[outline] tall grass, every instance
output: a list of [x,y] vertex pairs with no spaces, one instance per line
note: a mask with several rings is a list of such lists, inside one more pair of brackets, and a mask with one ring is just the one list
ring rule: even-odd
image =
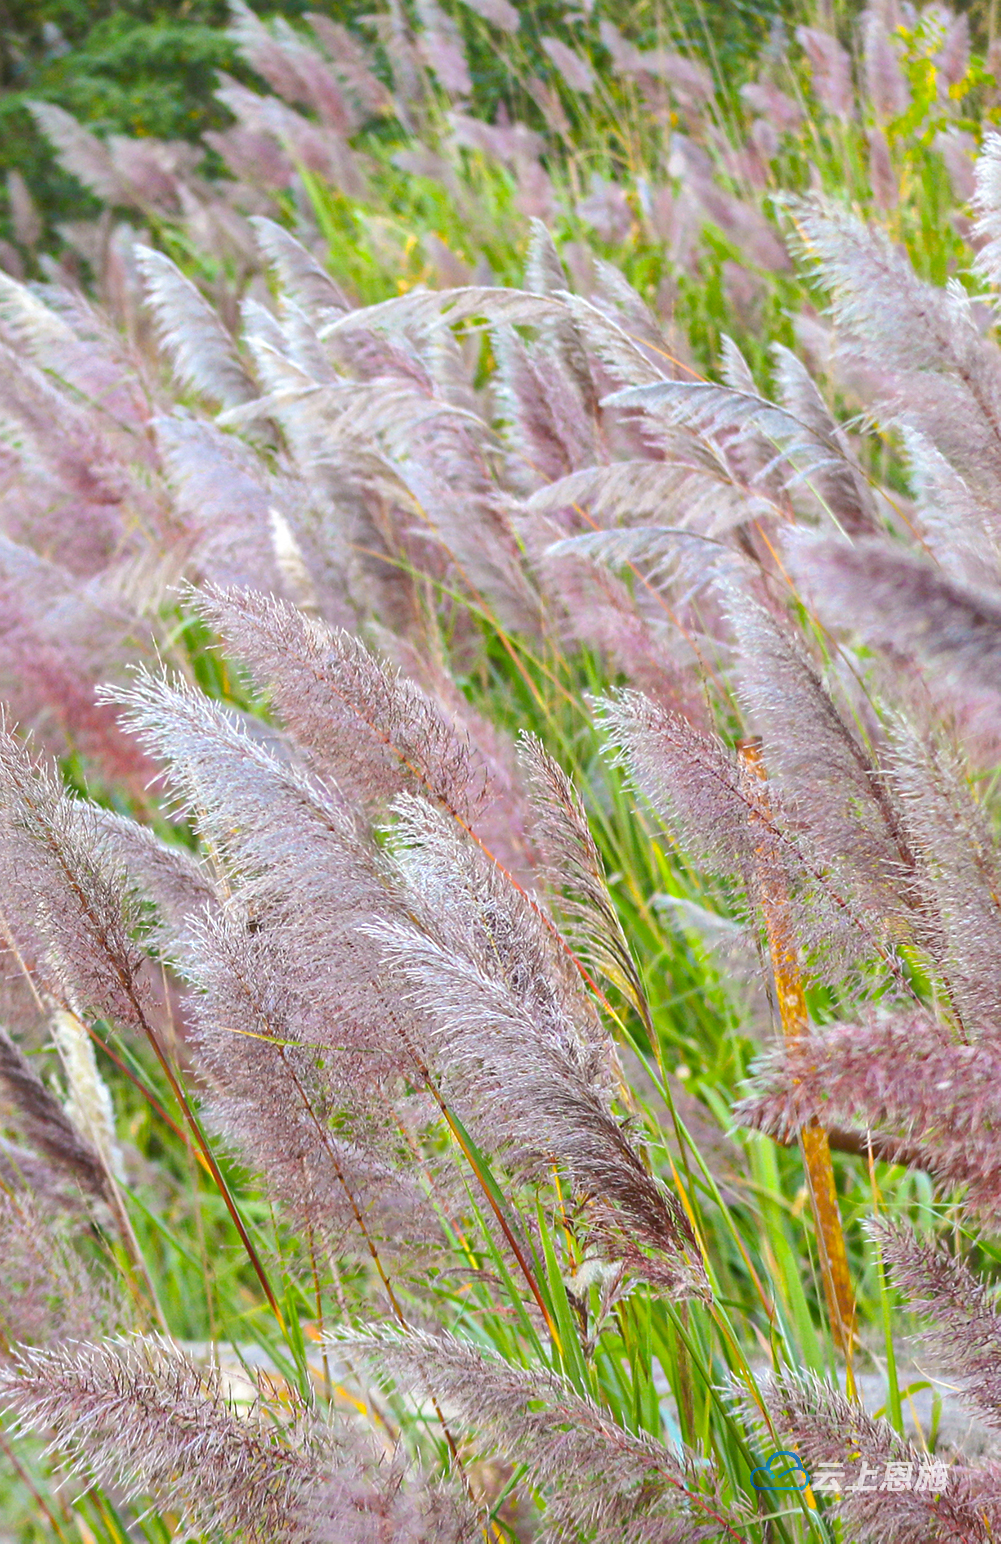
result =
[[[4,1527],[23,1540],[236,1539],[985,1540],[998,1536],[997,1465],[964,1427],[955,1379],[988,1431],[997,1425],[997,1318],[988,1284],[997,1264],[997,964],[998,352],[993,333],[1000,209],[993,78],[952,13],[874,7],[838,37],[808,17],[792,38],[775,34],[742,92],[713,77],[711,49],[681,47],[665,20],[636,43],[595,16],[532,52],[510,6],[380,12],[374,51],[321,17],[300,33],[235,10],[233,34],[269,92],[221,86],[235,124],[209,144],[233,175],[213,180],[178,146],[98,139],[49,106],[36,111],[65,162],[108,206],[58,264],[22,243],[34,284],[2,280],[5,417],[0,672],[18,732],[0,742],[5,1025],[2,1044]],[[909,1349],[906,1299],[938,1316],[952,1381],[941,1391]],[[468,61],[489,45],[510,83],[493,123],[474,119]],[[754,1485],[774,1452],[799,1454],[787,1488]]]

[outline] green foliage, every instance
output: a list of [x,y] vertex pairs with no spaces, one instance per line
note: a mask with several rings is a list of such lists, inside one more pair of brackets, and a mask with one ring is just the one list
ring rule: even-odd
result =
[[[59,168],[23,104],[35,97],[55,103],[98,132],[196,141],[205,129],[223,126],[230,118],[212,97],[219,70],[251,83],[253,79],[224,31],[228,13],[225,0],[126,0],[120,4],[82,0],[8,0],[0,5],[0,182],[11,168],[23,174],[48,224],[91,217],[98,206]],[[720,6],[712,0],[682,0],[665,12],[650,0],[620,0],[605,10],[643,46],[653,46],[666,37],[694,39],[712,58],[722,79],[738,84],[783,13],[781,0],[744,0]],[[471,12],[458,10],[474,85],[473,111],[491,121],[501,104],[514,116],[542,125],[530,84],[530,76],[553,73],[538,41],[541,36],[563,32],[566,9],[561,0],[543,0],[521,7],[520,70],[513,75],[510,60],[496,48],[495,34]],[[282,15],[293,21],[311,8],[355,26],[372,9],[363,1],[253,0],[252,8],[264,16]],[[390,179],[384,202],[393,207],[397,190]],[[599,68],[608,61],[601,49],[594,59]],[[0,219],[0,236],[11,232]]]
[[[97,206],[57,165],[23,103],[36,97],[56,103],[99,132],[196,140],[205,129],[222,125],[228,116],[213,100],[218,69],[249,79],[223,29],[228,14],[224,0],[157,0],[95,5],[71,0],[0,5],[0,66],[3,88],[0,98],[0,178],[11,168],[22,172],[48,222],[91,216]],[[295,0],[268,8],[294,17],[307,7]]]

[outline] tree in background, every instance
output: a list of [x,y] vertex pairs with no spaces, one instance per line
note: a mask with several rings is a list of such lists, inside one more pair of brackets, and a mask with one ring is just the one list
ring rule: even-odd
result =
[[[232,118],[213,95],[219,70],[248,83],[255,81],[226,31],[228,8],[219,0],[0,0],[0,177],[16,171],[31,188],[34,200],[49,223],[91,216],[98,207],[58,165],[24,104],[37,97],[62,107],[98,132],[197,141],[206,130],[224,127]],[[670,6],[669,29],[714,50],[727,75],[745,77],[776,19],[789,7],[780,0],[752,0],[705,6],[696,0]],[[490,118],[512,85],[503,63],[471,26],[466,41],[479,115]],[[310,0],[257,0],[251,7],[260,14],[295,20],[311,9],[358,29],[371,42],[364,20],[374,8],[364,0],[331,0],[311,6]],[[561,28],[566,7],[552,0],[517,8],[544,71],[554,68],[538,46],[539,37]],[[652,41],[662,28],[657,7],[618,2],[604,8],[620,24]],[[0,236],[14,237],[9,198],[5,219],[0,216]]]

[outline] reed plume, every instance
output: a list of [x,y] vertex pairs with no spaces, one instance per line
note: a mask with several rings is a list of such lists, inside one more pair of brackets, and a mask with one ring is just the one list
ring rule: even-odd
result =
[[[997,1305],[957,1244],[967,1229],[990,1262],[999,1212],[997,746],[1001,366],[990,303],[998,278],[1000,139],[987,136],[975,169],[971,113],[991,88],[962,16],[871,4],[852,33],[776,30],[752,78],[723,105],[701,60],[590,9],[538,37],[506,0],[380,6],[359,30],[321,16],[266,20],[234,0],[228,36],[255,83],[222,78],[208,148],[93,132],[50,103],[33,109],[66,169],[108,207],[101,220],[65,230],[94,286],[43,255],[28,189],[11,181],[12,231],[37,282],[0,276],[0,686],[40,749],[9,728],[0,737],[1,1082],[2,1398],[15,1434],[65,1456],[96,1518],[106,1491],[136,1537],[172,1514],[184,1528],[250,1539],[455,1544],[485,1536],[671,1544],[806,1537],[817,1512],[756,1491],[750,1474],[786,1442],[808,1469],[862,1462],[895,1480],[814,1498],[859,1540],[989,1539],[998,1532],[996,1460],[926,1454],[906,1436],[892,1378],[885,1419],[798,1366],[861,1360],[876,1248],[988,1423],[998,1419]],[[733,938],[759,984],[754,1015],[683,944],[694,928]],[[893,1220],[859,1237],[860,1212],[927,1210],[929,1183],[931,1179],[957,1240],[950,1253]],[[484,52],[517,60],[518,88],[488,122],[480,108]],[[61,1054],[66,1108],[32,1053]],[[584,119],[602,124],[602,161],[579,142]],[[732,1165],[719,1172],[719,1126],[733,1123]],[[125,1247],[128,1311],[109,1287]],[[893,1363],[891,1298],[879,1276],[888,1361]],[[125,1333],[160,1310],[163,1336]]]

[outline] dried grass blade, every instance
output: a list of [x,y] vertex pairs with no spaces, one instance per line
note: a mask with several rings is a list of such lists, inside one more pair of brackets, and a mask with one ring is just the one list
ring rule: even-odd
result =
[[[801,1142],[821,1258],[822,1276],[833,1338],[847,1357],[849,1387],[854,1383],[851,1361],[855,1337],[856,1308],[835,1186],[828,1134],[815,1118],[800,1131]],[[780,868],[772,859],[766,839],[754,844],[754,863],[759,898],[763,912],[783,1030],[787,1045],[793,1049],[809,1036],[809,1028],[802,974],[800,969],[786,883]],[[748,739],[738,746],[741,771],[756,804],[767,812],[766,772],[759,739]]]

